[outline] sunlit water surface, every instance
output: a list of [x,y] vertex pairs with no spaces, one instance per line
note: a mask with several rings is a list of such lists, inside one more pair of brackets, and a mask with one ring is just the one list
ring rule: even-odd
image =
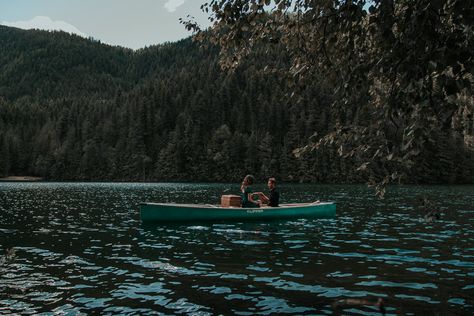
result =
[[[0,183],[0,314],[16,313],[105,314],[213,314],[266,315],[276,313],[315,314],[379,314],[379,308],[363,303],[337,307],[333,304],[348,298],[373,302],[382,297],[387,314],[474,314],[474,186],[407,186],[390,188],[385,200],[377,200],[366,186],[287,185],[280,188],[284,202],[307,202],[319,199],[337,201],[337,216],[333,219],[298,219],[281,221],[161,224],[146,226],[140,222],[138,204],[143,201],[217,203],[221,194],[237,193],[239,187],[234,184],[126,184],[101,183]],[[441,219],[432,221],[424,216],[428,210],[440,211]],[[427,198],[434,204],[427,209],[421,208],[420,198]]]

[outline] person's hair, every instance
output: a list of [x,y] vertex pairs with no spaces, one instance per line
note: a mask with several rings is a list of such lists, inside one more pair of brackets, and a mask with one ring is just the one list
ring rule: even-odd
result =
[[250,185],[254,183],[254,176],[249,174],[245,176],[244,180],[247,179],[247,183]]
[[267,180],[269,181],[276,185],[276,179],[273,177],[271,177]]

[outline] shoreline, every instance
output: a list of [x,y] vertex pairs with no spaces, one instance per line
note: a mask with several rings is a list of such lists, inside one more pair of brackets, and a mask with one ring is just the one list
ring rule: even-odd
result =
[[[155,180],[140,181],[128,180],[68,180],[48,179],[40,177],[30,176],[9,176],[7,177],[0,178],[0,183],[11,182],[16,182],[20,183],[25,182],[52,183],[116,183],[157,184],[224,184],[235,184],[238,182],[226,181],[203,181],[169,180],[161,180],[163,181]],[[401,184],[389,184],[388,187],[407,186],[472,186],[474,183],[405,183]],[[353,185],[363,185],[367,186],[367,183],[359,182],[361,183],[341,183],[319,182],[303,181],[305,182],[295,181],[280,181],[280,184],[298,185],[298,184],[321,185],[334,185],[338,186]]]
[[35,182],[44,181],[45,179],[40,177],[30,176],[9,176],[1,178],[0,177],[0,182]]

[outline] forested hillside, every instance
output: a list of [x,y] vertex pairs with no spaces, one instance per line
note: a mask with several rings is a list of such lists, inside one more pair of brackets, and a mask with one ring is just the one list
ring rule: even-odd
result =
[[[218,65],[218,48],[203,49],[189,39],[135,51],[106,45],[61,32],[27,31],[0,26],[0,176],[15,175],[32,175],[54,180],[238,181],[249,172],[261,179],[273,175],[285,181],[311,181],[344,183],[365,181],[364,175],[356,170],[360,163],[349,157],[342,157],[331,143],[296,159],[292,151],[335,129],[329,114],[333,96],[321,82],[303,88],[303,98],[293,99],[287,84],[274,74],[257,70],[260,60],[271,60],[276,63],[288,63],[287,57],[277,50],[260,49],[232,74],[221,72]],[[474,180],[473,121],[460,117],[458,126],[445,135],[432,135],[405,182],[442,183],[465,183]],[[357,119],[370,120],[370,112]],[[347,107],[347,115],[353,115],[350,103]]]

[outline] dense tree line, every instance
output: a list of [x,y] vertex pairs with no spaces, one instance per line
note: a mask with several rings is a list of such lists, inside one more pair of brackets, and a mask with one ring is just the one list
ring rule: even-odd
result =
[[[289,58],[284,51],[263,46],[257,49],[232,73],[222,72],[218,64],[219,50],[211,45],[204,49],[189,39],[134,51],[105,45],[61,32],[26,31],[0,26],[0,176],[15,175],[34,175],[56,180],[137,180],[238,181],[248,172],[260,178],[274,176],[286,181],[311,181],[345,183],[366,181],[366,175],[357,170],[361,163],[356,156],[339,156],[340,146],[329,143],[318,149],[304,151],[297,159],[295,149],[306,146],[311,140],[334,130],[336,122],[330,110],[335,97],[322,80],[315,80],[301,88],[298,99],[292,98],[292,90],[280,74],[261,70],[266,59],[278,64],[289,64]],[[441,182],[460,183],[472,181],[474,174],[473,137],[472,118],[460,116],[457,130],[431,135],[431,142],[422,149],[407,182],[437,183]],[[371,116],[355,110],[357,106],[348,104],[347,116],[358,115],[361,122],[370,122]]]

